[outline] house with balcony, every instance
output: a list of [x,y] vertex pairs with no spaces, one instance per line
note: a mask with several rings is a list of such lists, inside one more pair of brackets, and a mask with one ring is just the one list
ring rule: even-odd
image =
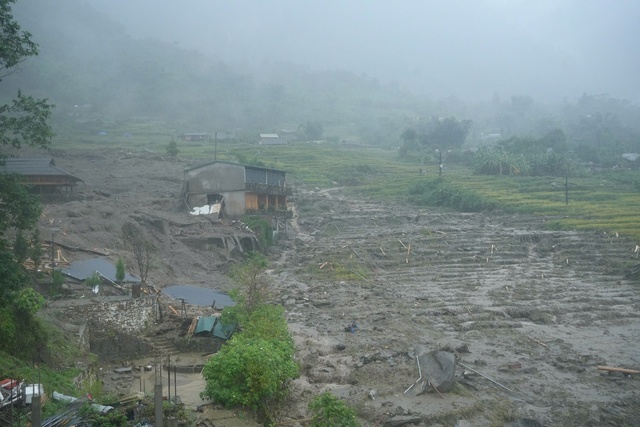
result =
[[221,161],[215,161],[185,171],[184,198],[190,209],[200,206],[219,204],[219,211],[221,216],[232,217],[240,217],[246,214],[263,215],[281,213],[286,217],[287,211],[287,196],[291,196],[291,191],[286,182],[286,171]]

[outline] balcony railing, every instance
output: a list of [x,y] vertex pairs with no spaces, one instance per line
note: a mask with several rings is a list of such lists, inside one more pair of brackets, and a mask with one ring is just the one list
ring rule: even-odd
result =
[[292,193],[292,189],[287,186],[282,186],[270,185],[259,183],[245,183],[245,191],[252,191],[259,194],[280,195],[290,196]]
[[293,217],[293,212],[285,208],[280,208],[276,209],[275,207],[270,207],[265,209],[246,209],[246,215],[266,216],[289,219]]

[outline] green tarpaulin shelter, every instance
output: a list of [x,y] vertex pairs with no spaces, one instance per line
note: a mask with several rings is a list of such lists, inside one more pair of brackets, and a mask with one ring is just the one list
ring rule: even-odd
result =
[[197,325],[194,331],[194,335],[205,336],[213,336],[225,340],[229,339],[235,330],[236,326],[235,324],[224,324],[219,321],[218,317],[211,316],[209,317],[199,317]]

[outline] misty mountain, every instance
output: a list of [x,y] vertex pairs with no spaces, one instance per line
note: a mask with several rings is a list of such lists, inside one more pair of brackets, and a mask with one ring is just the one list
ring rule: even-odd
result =
[[602,1],[596,0],[538,0],[414,1],[363,0],[308,2],[293,0],[180,1],[150,0],[130,0],[126,2],[107,0],[86,0],[91,4],[123,23],[134,36],[160,39],[215,56],[226,62],[259,65],[264,61],[291,61],[320,70],[347,70],[358,75],[365,74],[383,83],[398,82],[402,88],[437,98],[454,96],[468,102],[488,101],[495,91],[504,98],[516,94],[524,94],[545,102],[577,98],[583,93],[607,93],[613,97],[640,101],[640,58],[636,42],[640,37],[640,4],[633,0]]
[[374,79],[342,71],[317,72],[291,63],[266,61],[256,69],[233,67],[193,50],[188,50],[176,44],[153,39],[136,39],[130,36],[124,27],[80,0],[61,0],[54,3],[43,0],[27,0],[16,3],[14,12],[23,29],[28,30],[40,47],[40,54],[24,63],[18,73],[4,79],[1,90],[4,97],[12,97],[19,88],[35,96],[48,98],[57,105],[56,112],[58,119],[76,115],[78,108],[90,110],[90,117],[119,120],[139,119],[165,121],[175,127],[188,130],[232,130],[240,128],[261,131],[297,126],[308,121],[321,120],[328,124],[348,123],[358,126],[374,117],[386,115],[393,111],[412,116],[425,109],[415,98],[392,84],[382,85]]
[[[55,102],[56,123],[74,125],[95,121],[131,121],[158,122],[180,131],[244,131],[247,135],[295,128],[310,122],[322,123],[325,137],[359,139],[369,144],[396,146],[404,128],[417,128],[437,117],[452,117],[473,122],[467,142],[473,146],[485,142],[487,135],[540,137],[560,128],[577,144],[612,138],[621,150],[631,150],[639,144],[640,111],[637,104],[603,94],[585,92],[557,103],[544,102],[544,93],[527,94],[527,70],[536,70],[537,81],[553,92],[565,71],[577,86],[581,82],[571,57],[562,50],[549,49],[549,43],[537,42],[515,27],[511,33],[488,31],[493,27],[510,24],[498,20],[471,26],[482,14],[475,6],[469,6],[452,28],[433,17],[412,16],[402,1],[388,22],[403,18],[409,30],[422,23],[466,44],[471,49],[443,52],[452,40],[435,39],[427,43],[406,33],[406,44],[390,46],[375,38],[391,37],[382,21],[373,21],[362,28],[352,28],[342,15],[331,23],[343,23],[350,38],[362,41],[360,51],[334,49],[335,57],[314,48],[311,37],[319,28],[314,20],[304,32],[299,21],[284,18],[259,20],[257,14],[272,18],[274,11],[264,7],[242,9],[239,5],[214,2],[221,12],[210,24],[211,32],[201,32],[201,20],[186,21],[188,9],[175,10],[174,20],[166,20],[166,9],[149,7],[141,16],[133,6],[146,4],[144,0],[109,2],[111,13],[93,8],[104,4],[99,0],[19,0],[14,8],[16,18],[40,46],[40,55],[27,60],[18,72],[5,78],[0,86],[0,98],[9,99],[19,90]],[[489,76],[497,82],[504,80],[504,72],[517,77],[507,94],[492,89],[483,101],[470,102],[463,94],[475,94],[473,86]],[[430,97],[406,90],[406,73],[425,76],[416,79],[440,93],[456,81],[458,89],[447,96]],[[367,57],[367,51],[389,67],[380,67],[373,62],[361,72],[349,71],[349,61]],[[327,49],[340,42],[341,27],[334,31],[322,30]],[[273,31],[279,34],[283,44],[276,51],[265,45]],[[148,26],[166,25],[164,36],[139,38],[149,33]],[[229,9],[244,13],[244,25],[224,18]],[[250,48],[248,34],[254,34],[253,60],[249,62],[240,47]],[[201,37],[200,49],[183,38],[187,26],[191,35]],[[531,62],[515,60],[517,51],[526,46]],[[401,57],[422,61],[421,66],[407,69]],[[299,43],[294,55],[285,58],[286,43]],[[314,56],[326,65],[314,67],[303,63]],[[397,80],[380,77],[394,67]],[[538,70],[540,59],[554,65]],[[319,14],[315,19],[327,23],[330,16]],[[490,56],[486,51],[487,44],[497,46]],[[460,61],[456,71],[451,71],[450,62]],[[377,33],[372,40],[365,40],[371,33]],[[484,90],[497,86],[486,83]],[[349,7],[345,16],[353,16]]]

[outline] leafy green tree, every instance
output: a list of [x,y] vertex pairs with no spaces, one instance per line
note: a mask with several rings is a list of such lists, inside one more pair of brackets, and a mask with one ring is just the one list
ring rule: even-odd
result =
[[124,260],[120,257],[117,262],[116,265],[116,275],[115,277],[117,282],[120,282],[124,281],[125,277],[125,265]]
[[12,305],[15,293],[21,289],[24,285],[28,283],[27,277],[22,266],[16,263],[15,259],[11,250],[6,247],[6,240],[0,238],[0,308],[4,308]]
[[30,241],[29,253],[29,257],[32,261],[34,270],[33,271],[34,275],[36,275],[41,264],[44,253],[41,243],[40,231],[39,228],[35,227],[32,234]]
[[[47,104],[46,100],[40,100],[23,95],[19,90],[15,98],[10,104],[0,105],[0,145],[20,148],[23,143],[33,146],[45,148],[49,146],[53,133],[46,121],[50,118],[52,105]],[[12,5],[16,0],[0,0],[0,80],[8,75],[13,73],[18,65],[29,57],[38,54],[38,45],[31,40],[31,34],[21,30],[20,26],[15,20],[12,13]]]
[[138,271],[140,275],[141,282],[145,285],[147,279],[155,248],[145,235],[142,229],[141,229],[133,223],[125,223],[122,228],[122,236],[125,243],[132,251],[138,267]]
[[167,155],[171,158],[172,161],[175,161],[179,152],[179,150],[177,146],[177,143],[173,137],[172,138],[167,147],[166,148]]
[[239,332],[215,356],[209,359],[202,372],[203,376],[207,382],[203,396],[213,399],[217,403],[227,406],[242,405],[265,413],[269,405],[284,398],[287,392],[287,382],[298,375],[298,367],[288,346],[272,339],[264,339],[254,338]]
[[85,280],[85,283],[89,288],[93,289],[97,286],[99,286],[102,282],[102,280],[98,272],[94,272],[90,277]]
[[53,270],[51,276],[51,282],[50,293],[53,295],[57,295],[61,290],[65,280],[63,275],[61,271],[57,270]]
[[405,157],[411,153],[418,151],[422,151],[422,147],[418,140],[418,134],[414,128],[405,128],[401,134],[400,138],[402,142],[399,149],[399,154],[401,157]]
[[312,140],[318,140],[322,138],[323,132],[323,126],[321,122],[316,120],[317,121],[307,121],[304,127],[304,132],[307,139]]
[[15,299],[15,308],[18,310],[23,312],[28,315],[33,315],[43,307],[45,302],[44,298],[37,292],[32,288],[26,288],[19,291]]
[[8,174],[0,173],[0,199],[4,203],[0,203],[0,232],[3,236],[5,231],[12,228],[20,230],[25,230],[31,228],[37,221],[41,213],[41,208],[36,198],[30,194],[27,189],[22,183],[20,177],[14,174]]
[[430,144],[444,149],[460,148],[464,143],[471,129],[472,121],[470,120],[458,120],[454,117],[450,117],[442,120],[436,120],[434,130],[428,135],[428,140]]
[[273,339],[289,347],[292,352],[294,348],[292,340],[288,330],[284,315],[284,309],[281,305],[263,304],[253,311],[251,315],[244,319],[242,323],[242,333],[248,337],[252,337],[262,339]]
[[29,242],[25,236],[23,230],[18,230],[16,234],[15,240],[13,246],[13,250],[16,260],[19,264],[23,264],[27,259],[29,255]]
[[347,404],[329,392],[317,396],[310,402],[309,407],[312,413],[311,427],[339,426],[342,427],[359,427],[360,425],[356,418],[355,410],[346,405]]
[[267,259],[259,252],[250,252],[246,261],[232,270],[231,275],[238,287],[232,295],[237,304],[231,307],[225,307],[221,320],[226,323],[232,322],[240,325],[240,329],[214,357],[210,358],[203,370],[203,376],[208,384],[201,396],[210,398],[223,405],[230,406],[241,405],[256,410],[259,416],[268,423],[288,392],[288,382],[298,375],[299,368],[294,359],[295,349],[284,315],[283,306],[265,304],[268,283],[264,280],[263,273],[267,266]]
[[[38,220],[41,209],[36,199],[28,193],[19,176],[2,173],[0,177],[0,246],[0,257],[3,261],[0,273],[2,286],[0,298],[5,304],[10,303],[14,293],[26,283],[22,265],[12,258],[7,241],[6,233],[9,229],[26,230],[32,228]],[[23,95],[19,90],[15,99],[8,104],[0,105],[0,148],[8,146],[19,148],[24,144],[35,147],[48,148],[53,134],[46,122],[50,115],[52,106],[47,104],[45,100],[39,100]],[[16,67],[27,58],[38,53],[38,45],[31,40],[31,34],[23,31],[13,17],[12,6],[15,0],[0,0],[0,80],[16,71]],[[0,151],[0,163],[5,156]]]
[[243,263],[234,267],[230,272],[230,276],[237,287],[232,293],[232,297],[237,303],[234,309],[237,317],[236,321],[240,321],[243,318],[250,317],[254,310],[266,301],[268,294],[268,282],[266,278],[263,274],[267,267],[268,262],[265,256],[260,253],[255,251],[248,252],[247,260]]
[[271,225],[268,221],[261,217],[253,216],[243,216],[243,222],[255,233],[257,238],[259,242],[262,247],[267,248],[272,246],[274,242],[273,235],[273,229]]
[[207,383],[202,395],[226,406],[242,405],[257,410],[260,417],[268,419],[272,416],[273,408],[283,401],[287,394],[289,381],[298,375],[299,368],[294,359],[295,350],[292,339],[288,331],[283,307],[264,304],[257,308],[246,318],[241,332],[235,334],[232,338],[214,357],[210,358],[203,370],[203,376]]

